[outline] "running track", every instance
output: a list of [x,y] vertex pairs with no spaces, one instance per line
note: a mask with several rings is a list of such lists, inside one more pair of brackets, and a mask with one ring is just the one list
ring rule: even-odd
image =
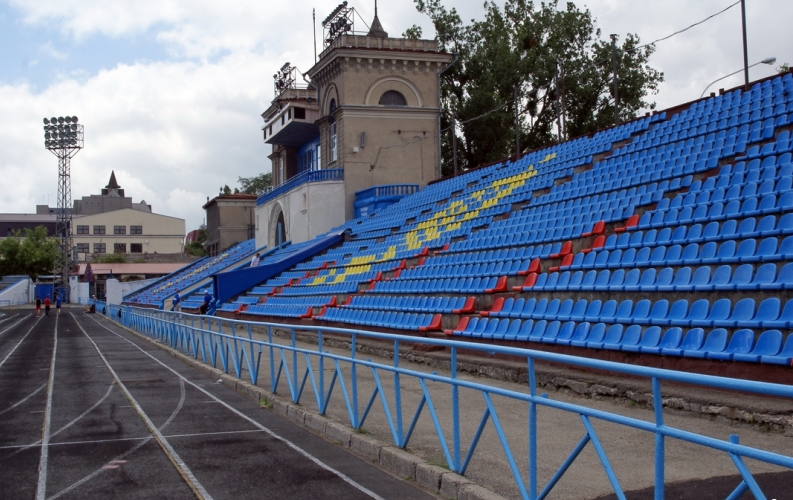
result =
[[64,308],[61,315],[36,318],[29,310],[3,310],[0,314],[0,497],[12,499],[101,498],[136,499],[278,499],[289,498],[400,499],[429,499],[438,498],[394,477],[375,466],[289,422],[169,356],[154,345],[96,315],[88,315],[75,308]]

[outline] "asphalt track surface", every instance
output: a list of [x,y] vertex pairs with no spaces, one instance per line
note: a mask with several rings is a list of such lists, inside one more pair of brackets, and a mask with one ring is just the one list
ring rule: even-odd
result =
[[76,308],[64,308],[61,314],[36,318],[30,309],[0,311],[0,499],[108,498],[125,499],[314,499],[432,499],[436,497],[292,423],[168,355],[159,348],[97,315],[89,315]]

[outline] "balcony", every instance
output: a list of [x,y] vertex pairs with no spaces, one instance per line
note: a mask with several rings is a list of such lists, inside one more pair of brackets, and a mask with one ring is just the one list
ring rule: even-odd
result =
[[319,117],[319,111],[316,106],[304,101],[300,103],[288,103],[282,108],[268,117],[263,129],[263,138],[265,143],[289,147],[298,147],[315,137],[319,132],[315,122]]
[[260,195],[257,200],[257,206],[262,205],[301,185],[312,182],[343,181],[344,177],[343,173],[343,169],[326,169],[324,170],[316,170],[304,172],[293,177],[282,184]]

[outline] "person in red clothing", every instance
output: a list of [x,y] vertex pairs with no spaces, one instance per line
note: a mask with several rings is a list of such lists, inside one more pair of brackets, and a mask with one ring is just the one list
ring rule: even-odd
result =
[[48,296],[44,298],[45,315],[48,316],[49,316],[50,307],[51,303],[49,296]]
[[42,302],[39,296],[36,299],[36,317],[39,317],[40,315],[41,306]]

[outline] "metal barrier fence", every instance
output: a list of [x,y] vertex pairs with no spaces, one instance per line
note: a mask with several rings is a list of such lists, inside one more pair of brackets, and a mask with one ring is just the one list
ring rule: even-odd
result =
[[[494,426],[521,497],[532,500],[545,498],[587,445],[591,443],[617,497],[624,500],[625,495],[591,421],[598,419],[654,434],[654,488],[656,500],[664,499],[665,459],[665,440],[672,438],[726,453],[743,479],[727,499],[739,498],[748,489],[758,500],[766,498],[745,462],[746,458],[793,469],[793,457],[740,444],[737,435],[731,435],[729,442],[665,425],[661,386],[664,381],[793,399],[793,387],[789,386],[672,371],[516,348],[324,327],[299,327],[270,323],[257,323],[147,309],[100,304],[97,308],[125,326],[166,344],[190,356],[242,378],[246,372],[251,384],[264,386],[276,394],[285,381],[290,398],[295,404],[313,396],[320,413],[324,414],[332,397],[340,392],[346,407],[349,425],[360,430],[376,401],[381,404],[395,445],[403,449],[409,444],[417,423],[426,410],[434,428],[448,468],[460,474],[465,474],[488,421]],[[654,418],[652,422],[548,398],[546,394],[538,394],[535,364],[538,360],[644,378],[651,382]],[[586,432],[550,480],[544,486],[537,483],[537,411],[540,406],[572,413],[580,417]],[[528,372],[528,392],[518,392],[458,378],[458,353],[463,350],[516,357],[525,361]],[[449,376],[400,368],[400,356],[394,355],[390,365],[356,357],[357,343],[365,338],[388,342],[397,354],[401,345],[423,344],[442,347],[449,352]],[[528,481],[524,480],[496,410],[494,395],[524,402],[528,404]],[[476,430],[463,455],[460,428],[460,389],[478,391],[486,405]],[[429,382],[445,384],[451,391],[451,448],[428,386]],[[421,400],[409,421],[403,419],[402,391],[404,377],[417,380],[421,389]],[[323,336],[331,333],[347,335],[350,343],[350,356],[334,355],[323,349]],[[370,394],[359,394],[358,369],[370,370],[376,385]],[[296,331],[316,331],[316,349],[298,348]],[[276,328],[291,333],[287,344],[275,342],[273,332]],[[386,394],[381,375],[393,376],[393,394]],[[253,327],[266,330],[265,340],[254,340]],[[260,373],[263,353],[269,369],[269,373]],[[325,375],[326,362],[332,366],[333,374],[328,381]],[[349,381],[345,381],[341,367],[349,368]],[[360,404],[361,395],[367,404],[363,409]],[[393,415],[388,402],[394,401]],[[298,371],[299,359],[305,365]],[[305,391],[307,382],[311,391]]]

